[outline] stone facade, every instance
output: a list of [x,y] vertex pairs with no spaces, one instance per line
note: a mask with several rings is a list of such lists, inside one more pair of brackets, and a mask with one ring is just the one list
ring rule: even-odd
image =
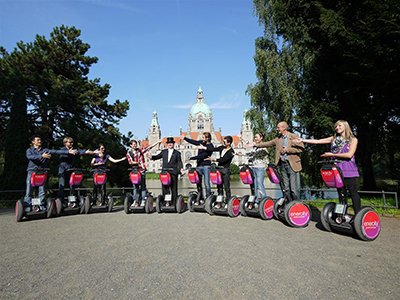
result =
[[[214,130],[213,121],[213,115],[211,110],[204,100],[203,90],[200,87],[197,92],[196,102],[192,107],[188,116],[188,128],[186,132],[182,131],[182,128],[180,129],[179,136],[174,136],[175,144],[175,148],[181,152],[182,156],[183,164],[190,163],[195,165],[195,161],[189,161],[190,157],[197,155],[197,147],[184,141],[184,137],[188,137],[195,140],[201,140],[203,132],[210,132],[212,137],[212,142],[214,146],[218,146],[222,144],[223,136],[220,129],[217,131]],[[253,140],[253,134],[250,121],[246,119],[244,111],[244,114],[239,135],[232,135],[233,141],[233,147],[236,152],[245,153],[246,151],[243,144]],[[158,120],[157,112],[153,112],[153,114],[147,138],[141,141],[141,147],[145,147],[154,143],[161,139],[161,127]],[[147,167],[149,172],[158,172],[161,168],[161,160],[155,161],[151,161],[146,158]],[[234,164],[239,165],[247,163],[247,156],[235,156],[233,162]],[[162,142],[158,147],[154,147],[151,151],[152,154],[156,153],[164,148],[166,137],[164,137]],[[217,158],[220,155],[216,152],[212,155]]]

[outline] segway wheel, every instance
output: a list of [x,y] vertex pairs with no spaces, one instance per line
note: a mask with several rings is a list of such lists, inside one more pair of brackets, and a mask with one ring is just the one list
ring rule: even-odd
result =
[[161,213],[162,212],[161,208],[163,199],[163,196],[161,195],[159,195],[156,200],[156,209],[157,213]]
[[293,227],[300,228],[308,226],[308,224],[311,218],[311,213],[310,209],[307,205],[300,201],[290,201],[285,207],[284,214],[286,221],[289,225]]
[[336,204],[334,202],[330,202],[326,204],[325,204],[321,212],[320,218],[321,222],[322,225],[325,230],[329,232],[332,232],[332,228],[330,222],[328,221],[332,219],[334,209]]
[[364,207],[355,215],[354,222],[354,228],[359,238],[364,241],[372,241],[376,239],[379,235],[381,230],[381,224],[379,216],[371,207]]
[[183,196],[182,195],[178,195],[177,199],[176,200],[176,210],[178,214],[179,212],[179,214],[184,212],[185,205]]
[[83,196],[79,196],[79,202],[80,214],[83,214],[85,211],[85,198]]
[[50,218],[55,214],[57,215],[56,207],[54,207],[54,200],[52,198],[48,198],[47,200],[46,198],[46,217],[49,218]]
[[214,213],[212,209],[213,204],[216,200],[216,196],[215,195],[211,195],[206,199],[205,204],[205,209],[209,215],[214,215]]
[[265,220],[269,220],[273,218],[274,216],[274,212],[273,214],[275,202],[271,199],[273,198],[265,197],[261,202],[259,206],[259,212],[261,219]]
[[60,216],[62,209],[62,203],[60,199],[58,198],[56,198],[54,202],[55,210],[54,208],[55,214],[56,216]]
[[153,207],[153,203],[154,201],[153,196],[149,195],[146,200],[145,207],[145,212],[148,214],[152,213],[154,209]]
[[249,195],[246,195],[242,197],[240,203],[240,214],[245,217],[247,216],[247,213],[245,209],[247,203],[249,198]]
[[238,197],[234,196],[228,200],[227,211],[228,209],[228,215],[231,217],[235,217],[239,216],[240,212],[241,203]]
[[130,209],[132,196],[131,194],[127,194],[124,200],[124,210],[126,214],[130,214],[131,213]]
[[285,202],[284,202],[281,204],[279,204],[279,199],[275,201],[273,209],[273,213],[274,217],[278,220],[282,219],[281,218],[280,216],[283,211],[284,205]]
[[189,195],[187,204],[188,206],[188,208],[190,212],[194,212],[194,203],[192,202],[196,201],[197,195],[198,194],[193,193]]
[[91,196],[89,195],[88,194],[85,198],[84,206],[84,210],[85,214],[88,214],[90,212],[91,206]]
[[16,221],[19,222],[21,222],[24,216],[24,204],[22,199],[20,199],[16,202],[15,209]]
[[108,203],[108,212],[112,212],[113,208],[113,204],[114,202],[112,193],[110,193],[110,195],[109,193],[107,197]]

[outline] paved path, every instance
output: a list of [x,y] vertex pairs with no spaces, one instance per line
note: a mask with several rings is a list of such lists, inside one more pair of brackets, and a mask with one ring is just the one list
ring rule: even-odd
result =
[[111,213],[95,213],[88,215],[76,215],[17,223],[11,210],[0,210],[0,299],[215,299],[399,299],[400,291],[399,281],[400,273],[399,253],[400,244],[400,219],[382,218],[382,233],[375,242],[364,242],[348,236],[323,232],[314,221],[305,229],[294,229],[274,220],[268,221],[252,218],[239,217],[235,219],[198,213],[135,215],[127,215],[121,210]]

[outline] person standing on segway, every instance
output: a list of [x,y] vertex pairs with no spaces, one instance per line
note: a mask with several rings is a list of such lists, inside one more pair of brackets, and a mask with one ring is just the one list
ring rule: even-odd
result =
[[[96,153],[92,159],[91,164],[93,168],[95,173],[98,172],[105,172],[106,170],[106,164],[109,159],[112,163],[117,163],[126,160],[126,157],[121,158],[119,159],[115,159],[109,155],[106,151],[105,145],[103,144],[99,144],[99,148],[95,151]],[[106,195],[106,184],[102,185],[102,189],[104,189],[104,191],[103,195]],[[104,204],[105,198],[104,200],[103,198],[99,204],[99,206],[105,205]],[[93,194],[94,196],[96,193],[96,187],[94,187]]]
[[[48,164],[52,154],[65,155],[73,155],[77,154],[77,150],[71,149],[56,150],[44,148],[42,148],[42,141],[40,136],[34,135],[31,139],[32,147],[26,150],[26,156],[28,160],[27,174],[26,183],[26,193],[24,199],[25,212],[30,212],[31,200],[32,187],[31,186],[31,179],[32,175],[37,169],[41,169],[48,168]],[[39,197],[43,202],[45,195],[45,186],[39,186]]]
[[[214,147],[211,141],[211,134],[208,132],[204,132],[202,136],[202,140],[198,141],[185,137],[184,140],[191,144],[198,146],[202,145],[203,147],[198,150],[198,156],[190,157],[189,160],[197,160],[197,171],[200,178],[199,182],[197,186],[198,193],[204,197],[199,197],[205,200],[211,194],[210,175],[210,171],[211,161],[205,158],[211,157]],[[204,183],[206,192],[205,198],[203,193],[202,184],[202,179],[204,179]],[[195,205],[199,205],[199,202],[195,202]]]
[[[221,157],[217,159],[213,159],[210,157],[205,159],[214,162],[218,162],[218,166],[222,168],[219,169],[222,179],[222,184],[217,185],[218,195],[223,195],[223,187],[225,190],[225,200],[227,201],[231,198],[230,179],[230,165],[233,159],[235,151],[231,146],[234,139],[230,136],[226,136],[223,140],[223,145],[213,148],[213,151],[218,151]],[[220,208],[220,203],[218,202],[215,207]],[[203,146],[198,146],[204,149],[208,149]]]
[[[171,192],[173,201],[177,200],[178,190],[178,177],[179,173],[184,174],[183,164],[181,158],[181,153],[177,150],[174,149],[175,142],[173,137],[167,137],[166,143],[168,148],[162,150],[161,152],[156,155],[152,155],[148,151],[147,157],[152,160],[162,159],[162,169],[172,169],[167,171],[170,173],[171,179]],[[162,192],[164,196],[168,193],[167,188],[163,184],[162,188]]]
[[275,163],[278,167],[283,180],[283,185],[286,198],[290,200],[300,200],[300,175],[299,173],[302,169],[301,160],[299,155],[304,149],[304,144],[301,142],[297,142],[299,136],[288,131],[288,125],[286,121],[282,121],[277,124],[277,129],[279,136],[269,141],[265,142],[255,143],[255,146],[259,148],[268,147],[275,147]]
[[[134,196],[136,196],[136,193],[139,193],[141,199],[145,199],[146,195],[146,177],[145,179],[147,167],[145,161],[144,154],[150,150],[162,141],[159,141],[147,147],[143,148],[138,148],[138,142],[135,140],[130,140],[130,148],[127,152],[126,157],[128,161],[129,165],[136,167],[141,174],[141,179],[140,188],[139,192],[134,186]],[[137,202],[134,203],[136,207],[140,204]]]
[[320,139],[304,139],[298,138],[297,142],[301,143],[318,144],[331,144],[331,151],[323,153],[321,157],[338,159],[339,160],[343,160],[343,162],[335,164],[341,169],[344,179],[345,184],[343,188],[337,189],[339,195],[345,195],[345,188],[349,191],[350,196],[352,200],[355,214],[359,212],[361,208],[361,201],[358,192],[358,180],[359,174],[355,159],[355,153],[357,149],[358,140],[354,135],[347,121],[343,120],[338,120],[334,126],[335,134],[332,136]]
[[[63,154],[59,156],[60,160],[58,171],[59,180],[59,184],[58,197],[62,202],[63,207],[66,207],[69,203],[64,201],[64,193],[65,183],[67,179],[67,170],[73,167],[75,161],[76,155],[92,155],[96,153],[95,151],[87,150],[76,150],[77,152],[76,154],[72,154],[68,153],[67,154]],[[63,140],[64,147],[60,148],[60,150],[69,150],[73,149],[73,145],[74,141],[71,137],[65,137]]]

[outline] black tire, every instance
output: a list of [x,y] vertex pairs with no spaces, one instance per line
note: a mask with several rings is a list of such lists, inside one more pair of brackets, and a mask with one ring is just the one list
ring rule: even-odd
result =
[[275,201],[273,213],[275,218],[278,220],[281,220],[280,214],[283,212],[283,209],[285,201],[280,206],[278,203],[280,199],[279,199]]
[[184,212],[185,206],[184,199],[182,195],[178,195],[176,201],[176,210],[178,214],[179,212],[179,214]]
[[205,202],[205,209],[209,215],[214,215],[213,208],[212,210],[213,206],[213,205],[216,200],[216,196],[215,195],[211,195],[208,197],[207,198]]
[[[300,201],[291,201],[285,205],[285,206],[284,214],[286,222],[291,226],[296,228],[300,228],[307,227],[311,219],[311,211],[309,207],[304,203]],[[290,217],[290,213],[291,209],[296,206],[300,206],[307,211],[303,218],[304,220],[297,224],[292,221]]]
[[268,197],[266,197],[260,202],[259,209],[259,214],[262,220],[269,220],[273,218],[274,217],[274,213],[273,212],[275,203],[272,198]]
[[326,204],[325,204],[321,212],[320,218],[322,226],[326,231],[331,232],[332,232],[332,228],[329,221],[330,220],[332,219],[333,214],[335,207],[336,204],[334,202],[330,202]]
[[129,192],[129,194],[127,194],[124,200],[124,210],[126,214],[130,214],[131,213],[130,208],[130,207],[132,203],[132,196]]
[[247,213],[245,208],[247,203],[250,196],[248,195],[246,195],[242,197],[240,203],[240,214],[245,217],[247,216]]
[[85,212],[85,197],[81,195],[80,197],[79,195],[79,213],[82,214]]
[[107,197],[108,203],[108,212],[112,212],[113,208],[113,204],[114,202],[112,193],[110,193],[110,195],[109,193]]
[[145,212],[148,214],[152,213],[154,210],[153,203],[154,201],[153,196],[149,195],[148,196],[146,200],[145,207]]
[[16,221],[19,222],[21,222],[23,219],[25,214],[24,205],[23,199],[19,199],[16,203],[15,208]]
[[53,217],[54,213],[55,214],[57,215],[56,208],[54,202],[55,201],[51,198],[47,198],[49,199],[46,199],[46,217],[49,218]]
[[[361,240],[366,241],[372,241],[376,239],[379,235],[381,230],[381,224],[380,219],[377,213],[370,207],[364,207],[355,215],[354,222],[354,228],[357,235]],[[370,230],[369,228],[368,233],[364,227],[364,223],[371,223],[370,227],[373,226]],[[371,221],[371,216],[373,221]],[[377,224],[371,224],[376,223]]]
[[162,203],[164,199],[165,198],[161,195],[159,195],[156,200],[156,209],[157,213],[161,213],[162,211],[161,209]]
[[55,216],[59,216],[61,215],[62,207],[62,203],[60,199],[58,198],[56,198],[54,202],[54,208]]
[[90,212],[91,206],[91,197],[92,196],[88,195],[85,197],[84,210],[85,214],[88,214]]
[[190,212],[194,212],[195,211],[194,208],[194,203],[192,202],[195,202],[198,196],[198,194],[194,193],[190,193],[192,194],[189,194],[187,205],[188,205],[188,208]]
[[232,196],[228,201],[227,207],[228,215],[233,218],[233,217],[237,217],[240,215],[241,211],[240,209],[241,205],[240,199],[236,196]]

